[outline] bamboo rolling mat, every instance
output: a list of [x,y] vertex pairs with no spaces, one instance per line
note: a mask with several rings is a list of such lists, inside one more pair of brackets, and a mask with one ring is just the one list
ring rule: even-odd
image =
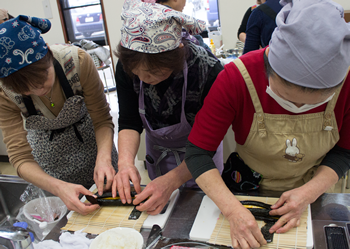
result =
[[[127,220],[130,214],[134,208],[134,206],[115,206],[117,207],[104,206],[92,213],[84,216],[76,212],[73,212],[68,219],[66,226],[60,229],[63,230],[74,231],[83,230],[82,232],[94,234],[99,234],[107,230],[117,227],[124,227],[133,228],[139,232],[144,222],[148,216],[147,212],[143,212],[137,220]],[[97,191],[97,189],[92,191],[93,193]]]
[[[273,242],[266,245],[260,248],[278,249],[285,248],[285,249],[294,248],[306,248],[307,242],[307,227],[308,209],[306,209],[302,215],[300,222],[300,226],[290,230],[286,233],[282,234],[274,234]],[[228,220],[221,214],[220,215],[210,239],[209,242],[215,244],[228,246],[232,246],[230,234],[230,228]],[[262,197],[242,196],[235,195],[240,201],[245,200],[251,200],[263,202],[270,204],[274,204],[279,198]],[[265,225],[265,222],[261,221],[257,221],[260,228]]]

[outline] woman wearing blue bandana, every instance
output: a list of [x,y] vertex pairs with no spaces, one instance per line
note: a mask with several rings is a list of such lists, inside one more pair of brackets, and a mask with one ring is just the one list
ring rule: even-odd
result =
[[[172,192],[184,184],[187,187],[197,187],[184,162],[185,147],[188,135],[192,127],[195,115],[201,107],[204,99],[216,77],[222,69],[220,62],[210,53],[202,47],[196,45],[182,37],[183,27],[191,34],[197,34],[205,29],[205,23],[192,18],[160,4],[143,3],[137,0],[125,1],[122,16],[123,24],[121,41],[116,53],[119,59],[116,71],[116,77],[119,106],[119,118],[118,149],[119,155],[118,170],[112,190],[115,196],[117,189],[123,202],[131,203],[130,188],[130,179],[138,193],[132,204],[137,205],[145,200],[137,209],[141,211],[146,211],[150,214],[158,214],[166,204]],[[141,193],[140,182],[140,177],[134,162],[140,142],[140,135],[144,128],[146,133],[146,163],[149,176],[152,181]],[[219,171],[223,170],[222,145],[219,145],[214,159]]]
[[[69,209],[83,214],[87,214],[98,208],[98,205],[90,205],[82,203],[78,198],[79,194],[93,194],[86,189],[95,183],[102,194],[105,178],[107,182],[106,188],[110,188],[117,164],[117,154],[113,141],[113,125],[104,93],[104,89],[95,66],[90,56],[78,47],[67,45],[54,45],[49,48],[40,34],[50,30],[51,24],[47,19],[42,19],[26,16],[19,16],[0,24],[0,123],[11,164],[16,168],[19,176],[39,187],[48,191],[62,199]],[[22,124],[25,120],[25,130]]]

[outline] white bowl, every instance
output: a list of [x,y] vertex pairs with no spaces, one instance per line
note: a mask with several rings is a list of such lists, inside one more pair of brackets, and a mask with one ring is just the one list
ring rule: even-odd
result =
[[140,232],[136,231],[135,229],[122,227],[118,227],[106,231],[97,236],[92,242],[89,249],[141,249],[143,245],[143,238]]

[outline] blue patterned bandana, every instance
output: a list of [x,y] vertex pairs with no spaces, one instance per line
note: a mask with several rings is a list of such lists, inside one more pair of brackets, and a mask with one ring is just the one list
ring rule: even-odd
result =
[[27,16],[21,15],[0,24],[0,78],[6,77],[22,68],[31,64],[43,58],[47,54],[48,49],[40,33],[45,33],[49,31],[51,27],[50,20]]
[[125,0],[121,17],[123,22],[123,25],[121,29],[121,45],[126,48],[140,52],[147,53],[159,53],[176,49],[180,45],[182,37],[182,28],[184,28],[191,34],[198,34],[205,30],[206,26],[206,23],[169,8],[160,4],[142,2],[141,0]]

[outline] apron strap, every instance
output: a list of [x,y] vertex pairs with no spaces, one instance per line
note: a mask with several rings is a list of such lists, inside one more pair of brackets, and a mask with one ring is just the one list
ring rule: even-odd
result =
[[37,115],[37,111],[35,107],[31,97],[29,96],[23,96],[23,102],[25,105],[29,114],[29,116],[36,115]]
[[180,157],[178,153],[179,152],[186,152],[186,147],[178,148],[167,148],[162,146],[156,145],[153,146],[154,149],[162,152],[162,153],[159,157],[156,163],[156,171],[157,177],[162,175],[160,170],[159,163],[166,157],[169,152],[171,152],[174,154],[176,161],[178,167],[181,163]]
[[264,114],[261,103],[259,98],[252,80],[245,66],[242,61],[238,58],[233,61],[239,70],[246,84],[252,100],[255,110],[255,115],[257,115],[258,129],[260,137],[265,137],[267,133],[266,131],[266,127],[264,121]]
[[62,68],[62,67],[58,61],[54,58],[54,64],[55,72],[59,80],[61,86],[65,94],[66,98],[68,98],[74,96],[74,93],[70,85]]
[[248,89],[254,105],[256,113],[263,113],[263,111],[262,106],[257,93],[255,87],[251,78],[245,66],[241,60],[237,58],[233,61],[239,70],[246,83]]
[[334,113],[334,109],[338,99],[340,93],[345,81],[347,78],[350,68],[349,66],[349,69],[340,87],[336,90],[335,94],[331,100],[331,101],[328,102],[326,109],[324,113],[324,117],[323,128],[325,131],[330,131],[337,127],[337,124],[332,124],[332,117]]
[[[59,62],[54,58],[54,64],[55,72],[59,80],[61,86],[67,99],[74,96],[74,93],[61,66]],[[74,124],[72,124],[72,125],[77,138],[82,143],[84,143],[83,139],[77,128],[77,123],[82,123],[82,120],[81,120]],[[50,137],[50,141],[52,141],[54,134],[57,134],[63,131],[57,130],[53,130]]]

